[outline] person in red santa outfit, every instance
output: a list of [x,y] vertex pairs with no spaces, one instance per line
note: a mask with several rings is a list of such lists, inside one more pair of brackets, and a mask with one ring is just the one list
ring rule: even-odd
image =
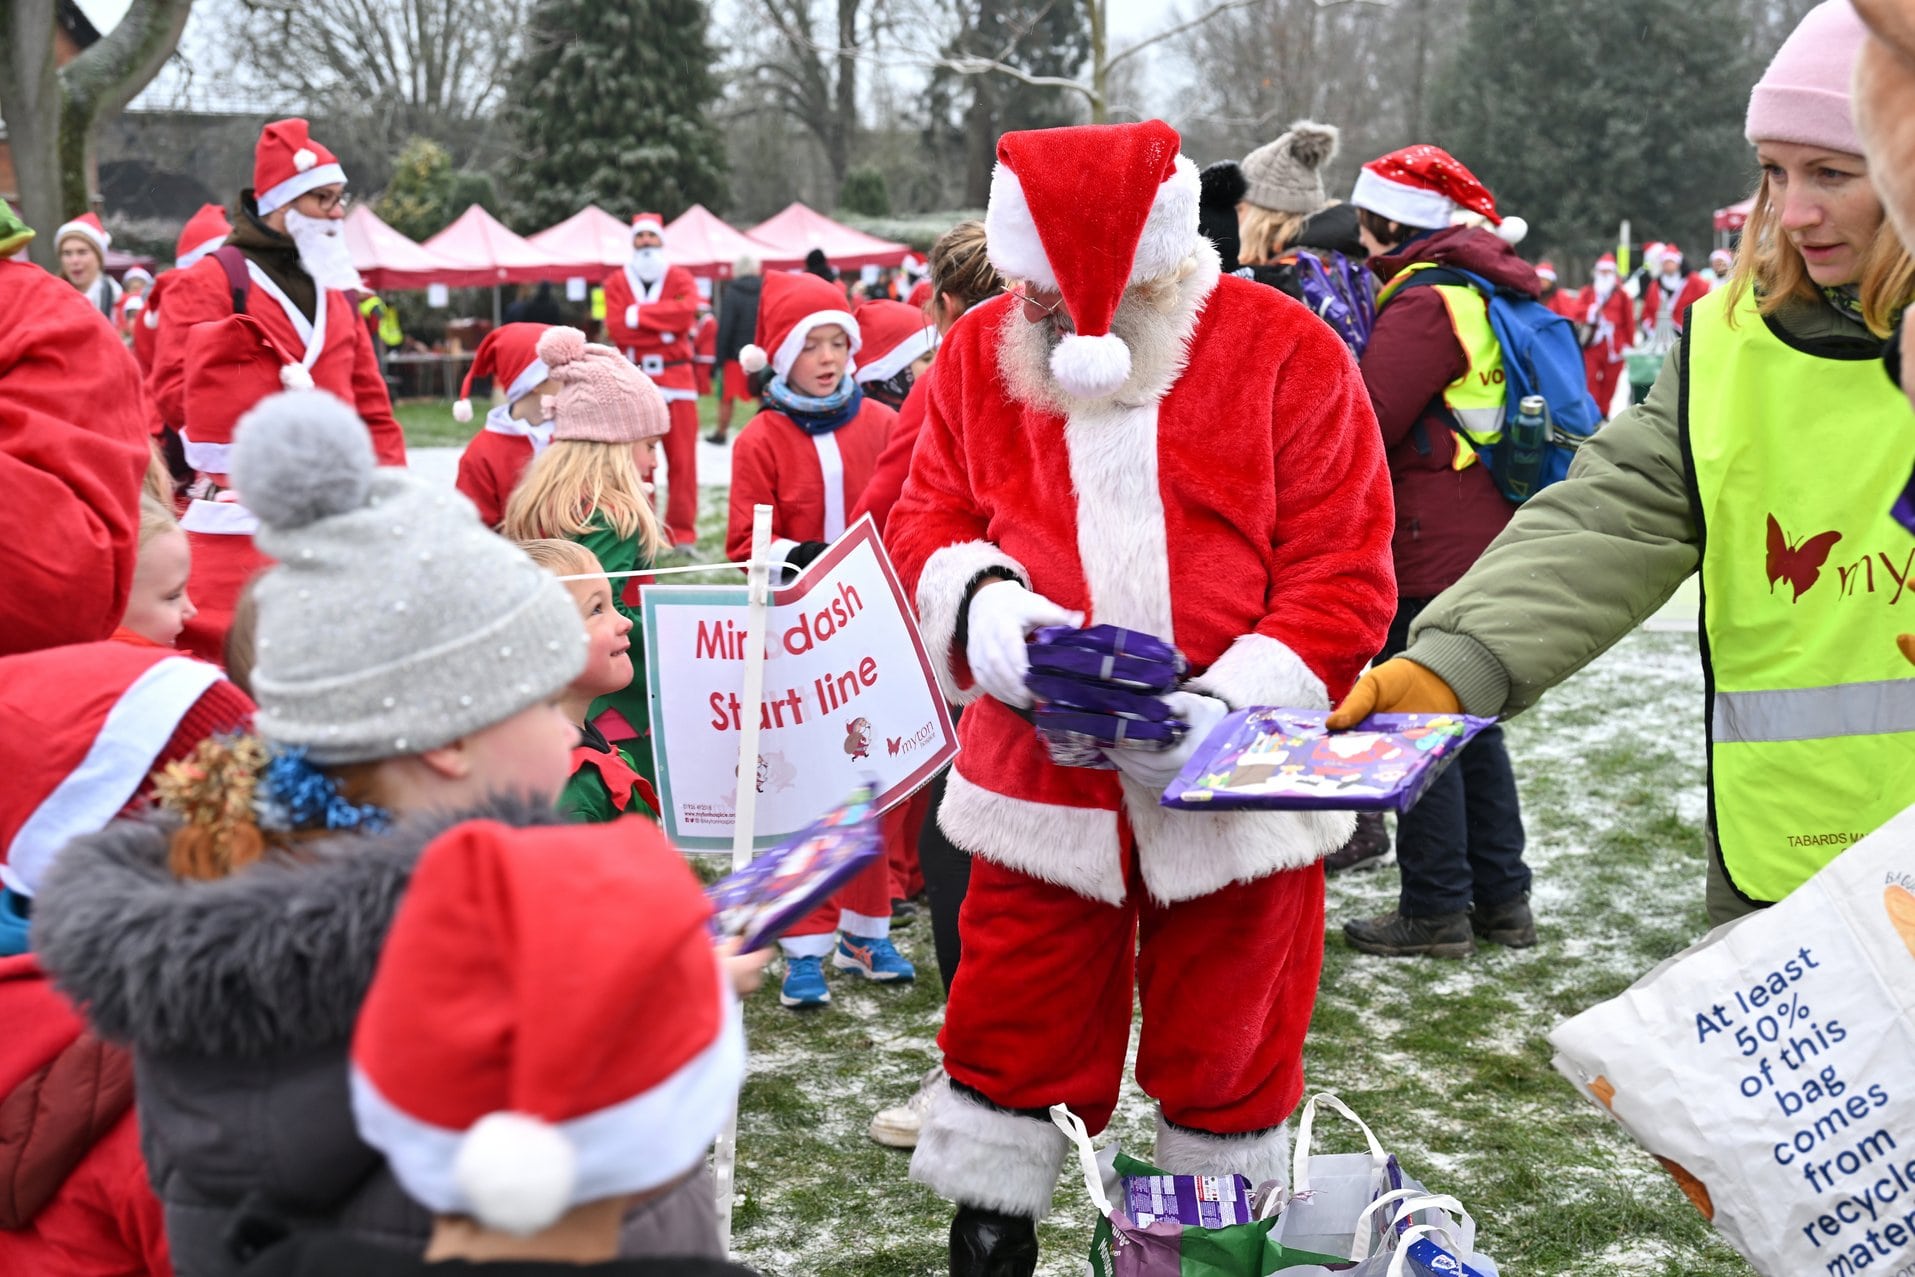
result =
[[876,299],[858,303],[854,313],[865,341],[855,378],[865,395],[899,412],[917,380],[932,364],[938,340],[938,328],[924,310],[894,300]]
[[1588,389],[1606,419],[1626,368],[1626,351],[1633,338],[1635,325],[1634,302],[1620,285],[1616,258],[1606,253],[1597,262],[1592,273],[1592,283],[1578,294],[1580,313],[1575,318],[1581,328]]
[[1546,259],[1536,263],[1535,271],[1542,284],[1543,290],[1540,299],[1551,311],[1574,322],[1582,318],[1577,302],[1577,293],[1560,287],[1558,273],[1553,263]]
[[482,430],[468,443],[459,460],[456,487],[472,501],[485,525],[496,528],[502,522],[507,501],[526,469],[551,440],[553,425],[543,408],[544,396],[556,393],[557,386],[536,347],[549,325],[522,322],[506,324],[487,333],[480,343],[453,411],[456,420],[468,423],[472,417],[471,393],[475,378],[494,377],[504,384],[504,402],[490,407]]
[[121,285],[105,272],[105,253],[112,239],[95,213],[88,212],[65,222],[54,234],[63,277],[110,321],[114,320],[123,291]]
[[[222,207],[209,203],[202,206],[185,225],[178,236],[173,271],[162,271],[147,292],[145,306],[133,331],[132,348],[143,374],[150,374],[155,360],[161,300],[175,273],[184,271],[223,245],[233,230]],[[157,415],[155,433],[159,431]]]
[[[1278,291],[1226,276],[1198,224],[1199,176],[1169,125],[1151,122],[1009,133],[1001,137],[986,221],[989,258],[1019,291],[984,303],[947,335],[933,369],[925,425],[886,538],[950,697],[965,703],[961,751],[938,815],[944,830],[973,856],[959,965],[940,1039],[950,1083],[926,1113],[910,1173],[958,1206],[949,1243],[954,1276],[1032,1274],[1037,1260],[1035,1221],[1046,1213],[1068,1144],[1044,1114],[1060,1102],[1101,1131],[1117,1102],[1136,995],[1145,1019],[1136,1080],[1160,1106],[1154,1163],[1169,1172],[1243,1173],[1254,1181],[1288,1177],[1287,1118],[1303,1094],[1302,1048],[1323,959],[1324,857],[1351,836],[1350,813],[1177,813],[1157,805],[1163,789],[1232,706],[1326,707],[1339,699],[1383,641],[1395,604],[1389,552],[1394,509],[1376,422],[1355,364],[1334,332]],[[1117,772],[1053,764],[1025,718],[1028,631],[1089,620],[1155,634],[1182,649],[1194,674],[1169,701],[1192,730],[1169,751],[1111,750]],[[1217,980],[1218,960],[1257,978]]]
[[363,286],[352,264],[341,230],[348,203],[345,172],[333,154],[310,136],[305,119],[286,119],[267,124],[255,148],[254,187],[240,193],[239,220],[227,242],[168,281],[148,387],[164,422],[183,423],[190,332],[195,325],[245,312],[257,321],[277,348],[292,354],[300,371],[287,381],[288,387],[309,386],[328,391],[354,408],[369,430],[380,465],[405,465],[405,444],[371,340],[347,293]]
[[1674,344],[1681,334],[1689,306],[1708,294],[1711,285],[1701,275],[1687,270],[1681,251],[1675,244],[1665,244],[1659,269],[1646,285],[1642,299],[1642,321],[1648,330],[1652,347],[1664,351]]
[[670,263],[663,237],[663,221],[658,213],[640,213],[632,220],[633,248],[630,260],[604,280],[607,343],[619,349],[648,376],[666,400],[672,427],[663,444],[669,479],[664,527],[669,545],[686,546],[696,541],[697,493],[698,388],[694,367],[694,332],[701,300],[691,272]]

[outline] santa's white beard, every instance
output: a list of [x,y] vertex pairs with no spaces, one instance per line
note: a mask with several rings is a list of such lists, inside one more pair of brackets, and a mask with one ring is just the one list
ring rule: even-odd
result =
[[669,264],[662,248],[642,248],[634,250],[632,257],[634,271],[641,281],[650,284],[657,282],[665,272]]
[[[1183,282],[1174,277],[1128,288],[1121,297],[1110,328],[1131,349],[1132,373],[1120,395],[1133,388],[1156,384],[1180,361],[1194,299],[1183,296]],[[1020,303],[1007,308],[997,335],[1000,371],[1013,399],[1064,416],[1080,401],[1063,389],[1051,369],[1050,359],[1060,340],[1073,329],[1064,307],[1035,323],[1027,319]]]
[[301,265],[320,288],[347,291],[363,290],[364,284],[352,261],[343,234],[343,224],[340,220],[311,218],[289,208],[286,218],[287,232],[297,247]]
[[1683,280],[1683,274],[1678,270],[1664,272],[1660,277],[1661,283],[1665,290],[1678,290]]
[[1606,301],[1615,290],[1617,282],[1614,276],[1607,277],[1597,276],[1593,282],[1598,301]]

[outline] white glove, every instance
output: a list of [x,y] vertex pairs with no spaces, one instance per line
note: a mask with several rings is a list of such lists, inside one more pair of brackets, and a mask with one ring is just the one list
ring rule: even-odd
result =
[[1012,581],[1000,580],[987,583],[976,590],[969,605],[966,656],[975,682],[989,694],[1015,708],[1030,708],[1034,702],[1024,683],[1030,666],[1025,637],[1038,627],[1057,625],[1082,626],[1083,613],[1070,611]]
[[1224,702],[1212,696],[1178,690],[1163,697],[1175,717],[1188,723],[1188,731],[1175,747],[1163,751],[1118,747],[1103,750],[1104,755],[1122,774],[1148,790],[1159,793],[1179,774],[1201,744],[1231,710]]
[[638,323],[638,318],[639,308],[635,303],[627,306],[625,323],[628,328],[636,328]]

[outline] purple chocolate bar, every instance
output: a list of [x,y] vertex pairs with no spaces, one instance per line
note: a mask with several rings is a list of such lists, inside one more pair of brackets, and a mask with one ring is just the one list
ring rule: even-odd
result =
[[1256,708],[1229,714],[1199,746],[1182,772],[1163,793],[1162,806],[1188,810],[1408,810],[1468,741],[1494,720],[1455,714],[1374,714],[1351,730],[1331,733],[1324,727],[1327,711]]
[[1034,632],[1029,643],[1032,670],[1151,692],[1170,691],[1187,670],[1187,662],[1176,648],[1149,634],[1106,624],[1083,629],[1067,627],[1045,627]]
[[1171,718],[1171,708],[1159,695],[1105,683],[1083,681],[1073,678],[1034,672],[1026,676],[1026,686],[1040,703],[1057,707],[1102,715],[1116,715],[1144,721],[1161,722]]
[[869,785],[860,787],[848,799],[798,835],[758,855],[749,865],[706,889],[714,910],[713,929],[721,935],[742,937],[741,952],[754,952],[775,940],[883,852],[879,824],[873,813],[875,790]]
[[1124,1177],[1128,1216],[1141,1227],[1168,1219],[1190,1227],[1217,1229],[1250,1222],[1256,1218],[1251,1201],[1249,1179],[1239,1175],[1157,1175]]

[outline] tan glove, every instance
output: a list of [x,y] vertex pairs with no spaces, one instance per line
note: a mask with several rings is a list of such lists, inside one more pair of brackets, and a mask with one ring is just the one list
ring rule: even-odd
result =
[[1462,707],[1449,685],[1426,667],[1403,658],[1393,658],[1365,673],[1349,694],[1327,719],[1330,730],[1347,730],[1373,713],[1460,713]]

